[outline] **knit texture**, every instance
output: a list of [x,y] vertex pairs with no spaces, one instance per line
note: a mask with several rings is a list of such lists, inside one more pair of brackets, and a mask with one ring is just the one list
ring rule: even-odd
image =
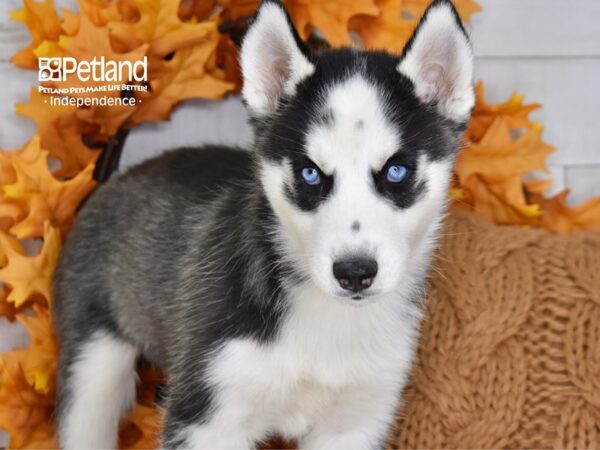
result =
[[600,238],[589,235],[558,235],[543,231],[489,224],[474,216],[459,214],[448,217],[439,251],[434,260],[421,341],[411,383],[407,390],[388,444],[389,448],[600,448]]

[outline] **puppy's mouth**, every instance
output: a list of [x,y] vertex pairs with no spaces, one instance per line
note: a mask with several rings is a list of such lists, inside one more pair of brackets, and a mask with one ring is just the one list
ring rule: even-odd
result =
[[377,293],[368,291],[366,292],[346,292],[342,291],[337,293],[336,296],[337,297],[345,302],[351,303],[356,305],[365,303],[369,302],[369,303],[377,297]]

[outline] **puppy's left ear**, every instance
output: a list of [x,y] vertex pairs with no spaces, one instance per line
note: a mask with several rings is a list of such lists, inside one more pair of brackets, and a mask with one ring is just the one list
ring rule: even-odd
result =
[[310,52],[297,33],[283,4],[277,0],[263,0],[252,23],[249,27],[243,40],[240,55],[243,82],[242,95],[252,114],[256,117],[263,117],[275,112],[282,98],[294,94],[297,85],[304,79],[312,74],[315,68],[310,59]]
[[414,83],[416,96],[425,104],[435,104],[438,110],[444,117],[460,123],[467,122],[475,102],[473,87],[473,55],[471,46],[465,30],[455,9],[450,0],[434,0],[425,13],[414,34],[408,43],[397,69]]

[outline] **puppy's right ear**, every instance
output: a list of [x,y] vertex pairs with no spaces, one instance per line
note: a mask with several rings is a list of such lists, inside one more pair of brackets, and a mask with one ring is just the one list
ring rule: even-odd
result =
[[247,31],[242,43],[241,54],[241,66],[243,78],[242,96],[253,115],[259,118],[275,112],[282,97],[295,94],[297,84],[313,73],[315,68],[310,61],[310,53],[307,47],[300,39],[283,5],[278,0],[263,0],[253,21]]

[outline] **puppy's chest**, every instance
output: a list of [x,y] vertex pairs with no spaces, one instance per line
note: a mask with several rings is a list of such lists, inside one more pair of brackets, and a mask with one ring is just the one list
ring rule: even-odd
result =
[[[401,357],[401,330],[393,329],[380,322],[374,317],[362,316],[358,314],[342,315],[329,314],[325,312],[320,315],[307,314],[302,317],[296,317],[284,324],[280,337],[268,351],[272,355],[270,359],[274,367],[280,366],[279,370],[288,375],[291,379],[298,378],[320,385],[336,388],[365,382],[372,378],[375,372],[392,369]],[[400,346],[393,346],[394,342]]]
[[416,320],[409,319],[384,303],[361,308],[335,303],[330,299],[310,299],[291,308],[281,325],[280,333],[274,341],[262,345],[251,339],[240,339],[227,343],[213,366],[215,375],[219,374],[238,386],[234,389],[246,390],[249,395],[255,394],[262,399],[277,397],[299,398],[324,397],[329,393],[395,378],[408,369],[411,361],[416,331]]

